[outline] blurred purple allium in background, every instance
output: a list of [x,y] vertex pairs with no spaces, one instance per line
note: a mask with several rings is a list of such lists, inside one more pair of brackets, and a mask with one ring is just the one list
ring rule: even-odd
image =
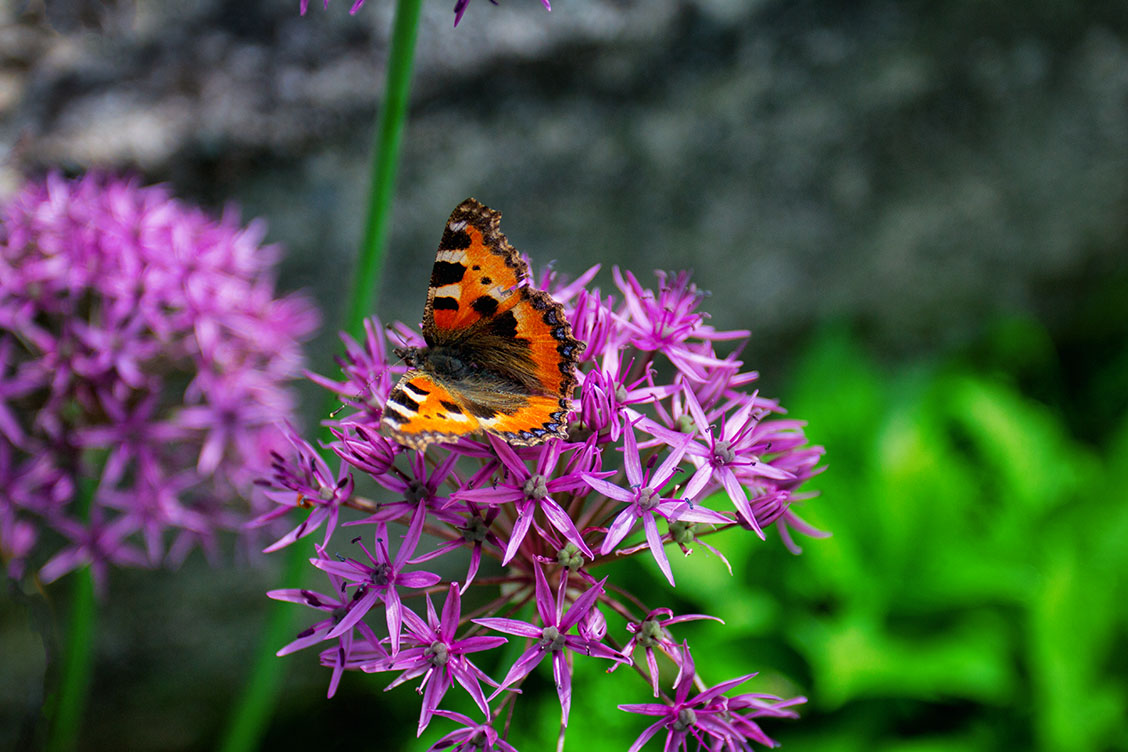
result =
[[[315,608],[319,621],[278,654],[320,645],[322,664],[333,670],[329,693],[333,695],[342,671],[401,672],[392,685],[421,676],[419,734],[435,716],[459,724],[431,748],[512,750],[505,738],[517,691],[533,671],[551,671],[566,728],[575,672],[603,672],[637,661],[640,697],[661,698],[653,704],[623,704],[622,710],[660,718],[639,733],[636,749],[665,727],[666,749],[683,748],[691,738],[709,749],[749,749],[751,743],[774,744],[753,719],[796,716],[793,707],[804,699],[729,693],[750,677],[705,677],[696,671],[686,642],[671,635],[678,623],[716,617],[678,613],[629,591],[600,565],[628,556],[649,557],[672,587],[676,572],[665,552],[672,543],[688,556],[697,544],[718,557],[719,588],[727,561],[701,538],[732,528],[762,538],[772,531],[797,554],[792,532],[821,536],[798,516],[802,483],[821,470],[822,447],[808,445],[802,422],[785,417],[779,404],[754,390],[757,373],[744,371],[738,356],[749,331],[716,331],[698,308],[704,296],[685,274],[658,274],[657,291],[647,288],[628,272],[613,271],[618,297],[589,287],[597,268],[568,284],[548,271],[538,283],[564,305],[576,337],[586,343],[568,439],[515,448],[492,436],[466,438],[421,452],[401,448],[379,432],[382,407],[404,366],[388,356],[391,343],[422,346],[420,334],[400,324],[386,333],[377,321],[368,320],[363,344],[345,337],[344,381],[312,377],[341,397],[353,414],[329,422],[341,470],[334,473],[298,435],[291,436],[291,451],[276,458],[270,496],[279,506],[262,521],[301,507],[308,516],[278,543],[288,546],[319,530],[311,563],[330,577],[331,594],[282,589],[269,595]],[[483,714],[478,720],[437,706],[459,686]],[[368,533],[353,529],[330,550],[336,524],[349,516]],[[441,617],[431,600],[445,594]],[[485,698],[481,681],[495,689]],[[714,348],[729,341],[722,356]]]
[[[274,269],[280,249],[261,243],[264,230],[260,223],[242,227],[232,211],[217,220],[172,198],[164,187],[142,187],[135,181],[91,173],[74,181],[55,175],[27,186],[0,209],[0,553],[11,576],[20,577],[29,564],[38,566],[41,579],[48,582],[89,563],[101,587],[109,566],[148,566],[179,563],[196,545],[214,553],[218,529],[242,530],[250,499],[261,509],[270,503],[252,483],[269,468],[270,452],[286,444],[278,423],[292,416],[293,398],[286,384],[302,367],[300,344],[315,328],[318,316],[304,296],[274,297]],[[91,498],[90,509],[78,509],[85,497]]]

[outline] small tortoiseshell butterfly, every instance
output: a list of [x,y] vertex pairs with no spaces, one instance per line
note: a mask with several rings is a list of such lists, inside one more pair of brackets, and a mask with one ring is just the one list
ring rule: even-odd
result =
[[431,277],[421,328],[426,347],[396,349],[409,368],[390,394],[381,423],[394,440],[413,449],[425,449],[428,444],[453,441],[468,434],[485,431],[515,445],[528,446],[565,435],[570,402],[576,380],[574,368],[585,345],[574,338],[562,306],[547,293],[524,284],[531,275],[525,262],[500,231],[500,214],[470,197],[453,210],[441,239]]

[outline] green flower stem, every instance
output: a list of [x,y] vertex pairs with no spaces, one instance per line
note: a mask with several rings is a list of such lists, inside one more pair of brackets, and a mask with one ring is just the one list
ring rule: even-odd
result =
[[[415,47],[422,0],[398,0],[389,55],[384,101],[374,143],[367,219],[344,328],[358,341],[363,339],[363,321],[371,313],[384,259],[390,213],[399,161],[399,150],[407,114]],[[273,605],[250,679],[231,718],[220,747],[225,752],[245,752],[256,749],[268,723],[284,677],[284,665],[274,652],[294,636],[296,614],[291,604],[279,603]],[[294,545],[287,551],[283,583],[299,582],[308,569],[308,552],[302,546]],[[318,436],[323,442],[333,438],[324,426]],[[337,405],[332,398],[327,413]]]
[[[268,724],[285,675],[286,664],[274,653],[295,636],[295,613],[288,603],[276,603],[271,606],[266,626],[263,630],[251,673],[242,695],[231,716],[219,748],[225,752],[240,752],[257,749]],[[284,569],[280,578],[283,583],[300,582],[308,566],[309,552],[302,546],[295,544],[288,549],[284,559]]]
[[[76,749],[93,672],[96,600],[93,575],[89,564],[76,571],[68,578],[72,586],[70,611],[66,627],[66,637],[57,696],[54,700],[47,747],[48,752],[63,752]],[[77,487],[75,513],[78,519],[88,520],[94,492],[97,486],[96,477],[80,477]]]
[[371,313],[385,253],[388,226],[399,163],[399,150],[407,114],[415,47],[422,0],[398,0],[388,62],[384,101],[373,147],[373,161],[369,192],[369,201],[362,248],[353,282],[353,288],[345,324],[345,330],[358,340],[363,336],[363,320]]

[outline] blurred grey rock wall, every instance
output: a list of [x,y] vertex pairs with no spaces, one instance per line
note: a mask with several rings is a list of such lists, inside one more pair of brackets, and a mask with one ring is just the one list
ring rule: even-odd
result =
[[[595,263],[624,265],[648,276],[651,268],[693,268],[718,327],[753,329],[756,359],[768,357],[825,318],[848,317],[880,346],[913,350],[964,340],[992,317],[1009,311],[1061,318],[1095,281],[1123,274],[1128,253],[1128,4],[1121,2],[830,2],[826,0],[558,0],[549,14],[534,0],[476,1],[455,30],[449,0],[433,0],[424,9],[390,250],[379,307],[382,315],[417,322],[441,225],[455,203],[471,194],[505,213],[503,228],[518,248],[573,275]],[[102,167],[169,181],[179,195],[218,207],[231,200],[270,222],[271,238],[288,246],[287,282],[313,288],[334,321],[363,223],[369,148],[382,86],[393,2],[371,0],[352,17],[344,0],[297,15],[297,0],[183,0],[160,3],[2,0],[0,46],[0,186],[10,192],[23,174]]]

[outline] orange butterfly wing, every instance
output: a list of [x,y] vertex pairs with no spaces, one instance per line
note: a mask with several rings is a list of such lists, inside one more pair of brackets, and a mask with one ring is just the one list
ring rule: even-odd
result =
[[405,358],[414,366],[392,391],[385,413],[384,426],[398,442],[419,449],[438,441],[449,441],[484,429],[516,445],[532,445],[566,434],[566,420],[575,383],[574,367],[585,346],[573,337],[562,306],[547,293],[522,284],[529,278],[528,266],[500,231],[500,214],[469,198],[452,212],[437,252],[423,318],[423,334],[427,347],[410,350]]
[[472,199],[467,199],[452,212],[441,240],[432,272],[423,322],[423,334],[429,345],[455,332],[464,331],[485,319],[510,311],[522,298],[519,287],[528,276],[527,265],[499,229],[500,215]]
[[475,416],[471,415],[459,398],[425,372],[416,369],[406,372],[390,395],[383,417],[383,424],[397,441],[412,448],[422,449],[429,443],[454,440],[461,436],[481,430],[481,424]]

